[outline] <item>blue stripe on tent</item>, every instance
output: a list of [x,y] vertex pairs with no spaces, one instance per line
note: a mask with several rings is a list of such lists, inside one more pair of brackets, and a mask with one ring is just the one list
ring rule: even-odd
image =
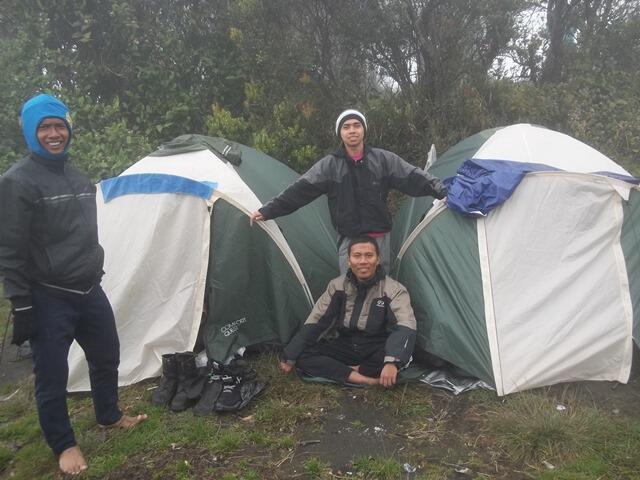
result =
[[[516,162],[500,160],[491,160],[467,159],[459,168],[456,176],[448,178],[444,181],[448,188],[447,206],[457,212],[468,215],[476,216],[480,215],[485,216],[491,211],[509,198],[527,173],[545,171],[560,171],[559,169],[543,164]],[[595,172],[595,174],[607,176],[631,183],[638,184],[638,179],[609,172]]]
[[103,180],[100,184],[105,203],[123,195],[136,194],[148,194],[171,193],[190,195],[208,199],[217,187],[217,183],[213,182],[201,182],[179,176],[164,174],[144,174],[126,175]]

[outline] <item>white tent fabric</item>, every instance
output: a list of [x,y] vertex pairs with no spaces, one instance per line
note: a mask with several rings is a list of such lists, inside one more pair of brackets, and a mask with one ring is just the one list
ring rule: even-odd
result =
[[600,152],[570,136],[541,127],[528,124],[517,124],[497,130],[482,146],[474,155],[474,159],[501,160],[519,162],[544,164],[569,172],[589,173],[594,172],[608,172],[629,176],[628,172]]
[[[161,354],[192,349],[201,320],[210,242],[210,208],[218,198],[222,198],[248,215],[260,207],[261,203],[232,167],[208,149],[170,156],[148,156],[127,169],[121,176],[149,173],[173,175],[218,185],[210,199],[174,194],[139,194],[122,196],[105,203],[99,185],[97,199],[99,240],[105,251],[105,274],[102,285],[113,306],[120,339],[121,364],[119,370],[119,386],[127,385],[161,374]],[[258,222],[258,227],[264,229],[285,256],[303,288],[310,306],[313,300],[302,271],[285,238],[275,221]],[[69,352],[69,391],[85,391],[90,389],[87,364],[82,350],[75,341]]]
[[254,211],[262,205],[256,196],[244,182],[230,164],[220,159],[209,149],[172,156],[148,156],[142,159],[124,171],[120,176],[145,173],[154,173],[174,175],[202,182],[217,182],[217,194],[234,200],[236,205],[247,211]]
[[[119,385],[127,385],[159,374],[162,353],[188,350],[195,342],[201,318],[209,248],[210,218],[207,209],[210,203],[198,197],[182,196],[167,194],[125,196],[112,200],[111,208],[106,208],[98,191],[98,224],[110,226],[100,230],[100,242],[105,250],[105,275],[101,283],[113,306],[120,339],[121,363],[119,369]],[[82,349],[74,342],[69,355],[68,391],[84,391],[89,389],[88,370]],[[124,256],[130,261],[121,261]],[[136,229],[134,234],[126,233]]]
[[631,333],[633,320],[626,268],[620,242],[622,222],[622,201],[627,199],[630,185],[620,182],[619,187],[628,190],[624,199],[605,177],[560,173],[532,174],[526,177],[510,199],[485,218],[478,219],[479,255],[484,278],[485,314],[498,395],[530,388],[576,380],[614,380],[626,382],[630,372],[632,352]]

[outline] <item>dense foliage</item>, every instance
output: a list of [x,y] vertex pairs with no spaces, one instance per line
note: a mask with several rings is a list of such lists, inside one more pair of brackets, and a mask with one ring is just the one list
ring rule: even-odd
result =
[[63,97],[75,113],[74,159],[96,179],[116,174],[161,143],[186,132],[219,135],[259,148],[301,171],[337,144],[332,121],[344,107],[359,107],[369,116],[369,142],[395,151],[420,165],[433,142],[441,152],[464,137],[486,128],[521,122],[537,123],[573,135],[608,155],[640,176],[640,0],[386,0],[341,2],[318,0],[5,0],[0,5],[0,99],[3,110],[0,125],[4,133],[0,149],[0,170],[5,170],[24,150],[16,115],[24,99],[41,90]]

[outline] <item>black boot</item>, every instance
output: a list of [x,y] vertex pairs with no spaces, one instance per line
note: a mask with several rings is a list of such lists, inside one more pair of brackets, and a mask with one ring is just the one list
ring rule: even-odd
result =
[[199,416],[207,415],[213,412],[215,404],[223,388],[222,377],[222,370],[221,365],[211,359],[210,364],[210,369],[207,378],[207,382],[204,387],[203,393],[200,399],[193,409],[194,415]]
[[195,362],[196,354],[192,352],[185,352],[183,353],[177,353],[176,357],[178,365],[178,385],[176,393],[170,404],[170,409],[175,412],[183,411],[190,407],[200,398],[206,378],[198,369]]
[[176,354],[164,354],[162,357],[162,376],[159,387],[157,388],[152,397],[152,403],[159,406],[167,406],[171,401],[176,393],[178,382],[178,367],[176,358]]

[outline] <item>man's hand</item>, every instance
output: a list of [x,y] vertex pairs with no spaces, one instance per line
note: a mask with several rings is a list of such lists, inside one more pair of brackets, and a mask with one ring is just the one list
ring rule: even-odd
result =
[[386,363],[383,368],[381,372],[379,380],[382,387],[388,388],[393,387],[396,383],[398,370],[397,366],[393,363]]
[[282,360],[279,364],[279,369],[285,374],[289,374],[292,370],[293,372],[294,367],[293,365],[283,361]]
[[36,336],[37,331],[36,326],[33,307],[21,308],[17,310],[13,309],[13,334],[11,343],[20,346],[26,341]]
[[253,212],[250,217],[250,223],[252,226],[254,222],[258,221],[262,221],[264,220],[264,216],[258,211],[254,212]]

